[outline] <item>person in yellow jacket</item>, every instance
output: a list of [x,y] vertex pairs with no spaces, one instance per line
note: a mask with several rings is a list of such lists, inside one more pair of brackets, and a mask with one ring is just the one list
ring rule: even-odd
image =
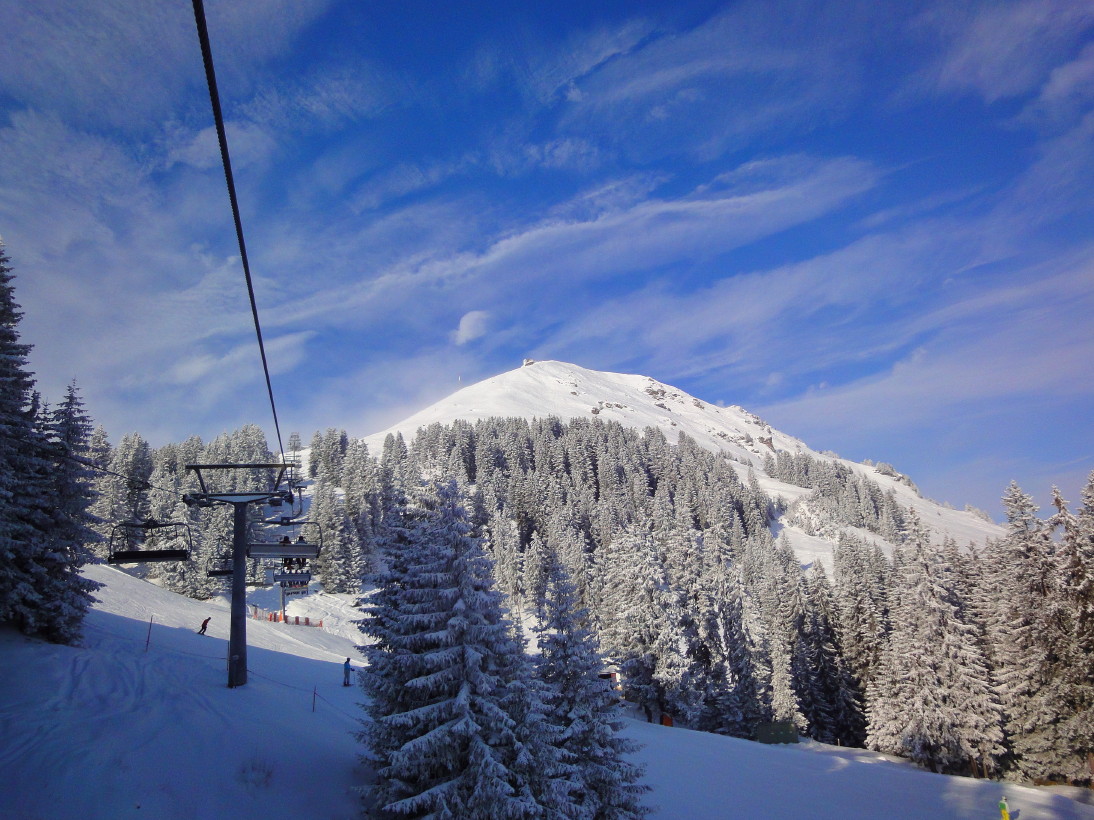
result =
[[1001,814],[1001,820],[1010,820],[1009,808],[1007,802],[1006,798],[1007,797],[1003,796],[999,803],[999,807]]

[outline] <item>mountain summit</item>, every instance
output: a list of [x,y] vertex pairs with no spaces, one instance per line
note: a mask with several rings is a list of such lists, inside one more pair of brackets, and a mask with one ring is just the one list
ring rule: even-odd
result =
[[596,417],[632,428],[659,427],[674,444],[681,431],[711,452],[723,451],[752,462],[764,451],[812,452],[802,441],[774,430],[759,418],[740,407],[720,407],[702,401],[679,389],[646,376],[595,371],[565,362],[525,360],[524,366],[490,378],[460,390],[382,432],[366,437],[373,450],[390,433],[401,432],[409,442],[418,428],[435,423],[447,424],[457,419],[472,421],[493,417],[545,418],[553,416],[564,420]]
[[911,480],[883,464],[852,462],[828,452],[814,451],[801,440],[777,430],[740,406],[720,407],[701,400],[677,388],[646,376],[595,371],[565,362],[526,360],[523,366],[465,387],[385,430],[365,438],[371,452],[378,454],[387,435],[401,433],[409,444],[418,429],[437,423],[445,425],[459,419],[472,422],[493,417],[543,418],[556,417],[564,421],[577,418],[596,418],[640,430],[651,427],[660,429],[672,444],[683,434],[703,448],[724,455],[745,479],[754,474],[761,487],[782,507],[797,514],[785,519],[778,529],[786,534],[803,562],[830,555],[836,529],[819,520],[816,526],[802,525],[811,490],[771,475],[772,459],[792,457],[836,463],[887,492],[892,491],[899,505],[914,510],[935,537],[951,537],[961,545],[1000,536],[1003,529],[975,514],[957,510],[922,497]]

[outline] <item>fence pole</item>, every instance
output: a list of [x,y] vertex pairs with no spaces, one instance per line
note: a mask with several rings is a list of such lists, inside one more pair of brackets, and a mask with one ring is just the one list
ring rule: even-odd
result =
[[314,713],[316,709],[316,703],[317,687],[313,686],[313,693],[312,712]]

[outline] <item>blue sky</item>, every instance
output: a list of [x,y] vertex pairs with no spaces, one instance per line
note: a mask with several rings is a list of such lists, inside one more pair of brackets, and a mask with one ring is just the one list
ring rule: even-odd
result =
[[[1094,3],[1064,0],[976,3],[929,2],[389,3],[312,0],[206,0],[208,19],[251,263],[284,434],[334,426],[367,435],[470,382],[516,367],[525,356],[652,376],[709,401],[740,404],[816,448],[893,463],[937,499],[999,511],[998,497],[1013,478],[1044,504],[1053,483],[1075,502],[1094,457]],[[116,439],[135,429],[157,444],[256,422],[272,430],[189,3],[182,0],[0,0],[6,55],[0,77],[0,232],[15,268],[25,336],[42,392],[54,399],[76,377],[93,415]]]

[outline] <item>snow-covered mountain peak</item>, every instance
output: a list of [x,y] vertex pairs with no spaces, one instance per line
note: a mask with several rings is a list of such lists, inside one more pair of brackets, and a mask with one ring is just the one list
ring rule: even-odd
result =
[[596,417],[634,428],[659,427],[673,443],[682,431],[708,450],[725,452],[751,462],[766,451],[808,452],[809,448],[799,440],[772,429],[759,418],[738,406],[720,407],[703,401],[677,388],[647,376],[596,371],[565,362],[527,360],[523,366],[462,389],[384,431],[368,437],[370,447],[381,444],[388,433],[400,432],[409,440],[419,428],[434,423],[446,424],[458,419],[473,421],[490,417],[542,418],[554,416],[564,420]]
[[[837,462],[880,486],[883,491],[893,491],[902,507],[914,509],[928,531],[938,538],[948,536],[963,544],[1002,535],[1002,528],[975,515],[922,498],[912,483],[895,472],[811,449],[803,441],[774,428],[740,406],[716,406],[648,376],[597,371],[566,362],[526,360],[522,366],[461,389],[387,429],[364,438],[372,453],[380,453],[386,435],[400,432],[409,444],[419,429],[435,423],[449,424],[458,419],[471,422],[492,417],[544,418],[557,417],[565,421],[577,418],[597,418],[637,429],[659,428],[670,442],[678,442],[681,432],[709,451],[725,455],[744,478],[751,472],[769,495],[789,505],[808,495],[811,490],[776,479],[765,471],[766,458],[782,453],[807,455],[815,459]],[[830,555],[832,540],[815,537],[790,526],[784,529],[802,560]]]

